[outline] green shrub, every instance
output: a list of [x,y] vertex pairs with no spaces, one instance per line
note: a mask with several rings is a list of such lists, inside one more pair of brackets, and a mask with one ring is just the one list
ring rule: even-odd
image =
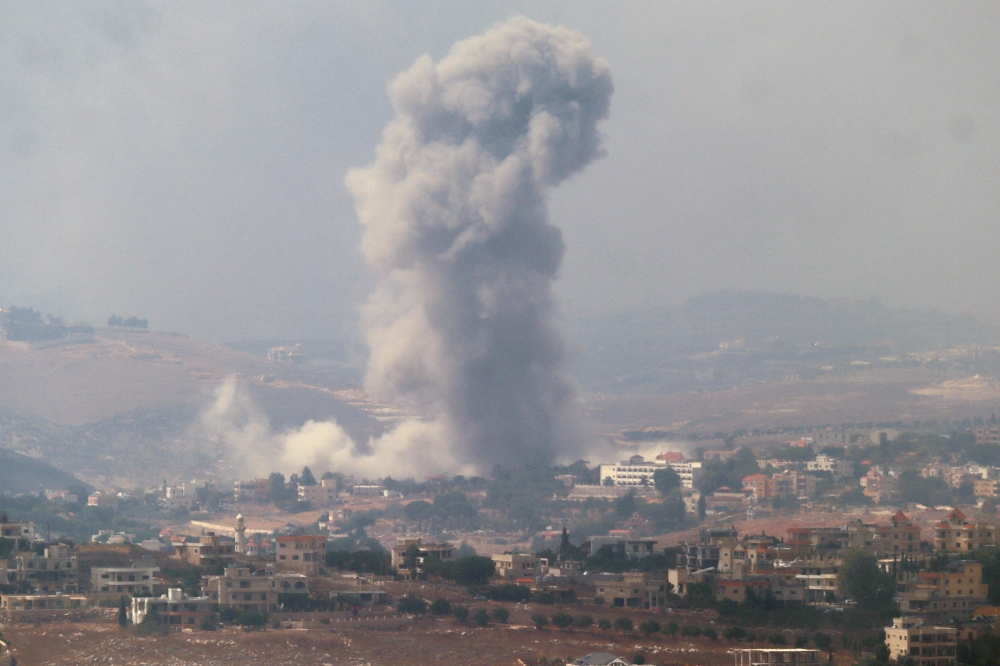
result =
[[469,618],[470,612],[468,608],[461,605],[452,607],[452,613],[455,618],[460,622],[465,622]]
[[532,621],[535,625],[536,629],[540,630],[544,628],[549,622],[548,618],[544,614],[536,613],[531,616]]
[[784,634],[779,632],[775,632],[768,635],[768,641],[773,644],[780,645],[787,645],[787,640]]
[[430,606],[430,612],[436,616],[445,616],[451,614],[452,608],[449,600],[442,598],[438,598],[433,601]]
[[747,636],[747,632],[743,628],[739,627],[728,627],[724,633],[724,637],[728,640],[739,640],[744,638]]
[[551,623],[555,626],[561,629],[565,629],[569,627],[573,624],[573,617],[567,613],[559,612],[551,616]]
[[474,623],[480,626],[487,626],[490,621],[490,614],[487,610],[483,609],[477,609],[473,616]]
[[661,625],[657,621],[646,619],[639,625],[639,629],[644,636],[648,638],[653,634],[659,632],[661,629]]
[[678,633],[679,628],[677,622],[672,621],[666,625],[662,629],[663,633],[667,634],[673,637]]
[[612,625],[611,621],[606,618],[601,618],[598,622],[598,627],[602,630],[607,631],[611,629]]
[[589,615],[584,614],[576,617],[574,621],[575,626],[585,629],[591,627],[594,623],[594,619]]
[[703,629],[702,634],[703,636],[715,642],[718,638],[718,635],[715,629],[711,627]]
[[506,624],[509,618],[509,613],[507,609],[501,606],[499,606],[494,608],[492,613],[493,619],[502,624]]
[[631,619],[625,616],[621,616],[615,619],[614,627],[623,631],[631,631],[634,627],[633,623]]
[[405,614],[416,615],[422,615],[426,613],[428,609],[428,605],[426,601],[412,594],[409,594],[401,599],[397,607],[398,612]]

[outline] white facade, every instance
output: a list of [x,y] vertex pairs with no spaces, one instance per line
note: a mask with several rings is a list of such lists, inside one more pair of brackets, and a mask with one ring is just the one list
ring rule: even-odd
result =
[[812,461],[807,461],[806,466],[808,471],[824,471],[829,472],[836,477],[841,477],[852,476],[854,472],[854,467],[853,463],[847,460],[837,459],[824,454],[820,454]]
[[702,463],[697,461],[687,462],[645,461],[642,456],[635,455],[626,461],[600,466],[600,476],[602,485],[609,476],[615,486],[625,486],[638,487],[645,486],[654,487],[654,472],[670,467],[680,476],[682,488],[693,489],[703,475]]

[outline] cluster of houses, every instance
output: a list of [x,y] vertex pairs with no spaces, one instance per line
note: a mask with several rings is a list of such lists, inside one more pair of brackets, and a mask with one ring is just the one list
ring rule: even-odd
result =
[[[79,556],[69,544],[46,544],[38,539],[33,523],[10,521],[5,513],[0,512],[0,535],[13,541],[14,547],[6,562],[4,582],[19,591],[0,595],[0,611],[66,610],[85,607],[101,599],[118,599],[125,594],[131,597],[130,619],[138,623],[154,611],[166,624],[182,626],[199,625],[224,607],[250,612],[276,612],[296,595],[310,595],[310,580],[322,573],[326,559],[327,541],[323,535],[286,535],[272,537],[273,556],[257,556],[250,551],[242,516],[238,516],[234,530],[235,538],[221,536],[212,532],[175,541],[172,558],[217,574],[203,576],[200,582],[201,596],[190,596],[161,578],[161,567],[149,556],[133,561],[128,566],[90,567],[89,576],[81,575]],[[389,595],[354,576],[348,580],[332,581],[331,586],[341,593],[348,592],[361,603],[387,602]]]

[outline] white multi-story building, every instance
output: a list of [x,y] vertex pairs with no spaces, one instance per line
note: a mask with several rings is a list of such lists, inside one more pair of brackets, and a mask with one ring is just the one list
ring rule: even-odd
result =
[[91,591],[96,593],[127,594],[153,594],[156,575],[161,570],[150,562],[126,567],[97,567],[91,569]]
[[304,485],[298,485],[298,491],[299,501],[308,502],[315,507],[328,507],[338,503],[338,496],[337,483],[335,479],[324,479],[317,485],[308,486]]
[[681,480],[681,484],[683,488],[691,489],[695,487],[703,475],[702,463],[697,461],[683,462],[671,462],[659,460],[647,461],[640,455],[634,455],[629,460],[600,466],[600,476],[602,483],[607,483],[606,479],[610,478],[614,486],[629,486],[633,487],[646,486],[653,487],[655,472],[669,467],[677,473]]
[[854,472],[854,466],[853,462],[846,460],[834,458],[824,454],[819,454],[814,460],[806,462],[806,467],[808,471],[825,471],[830,472],[835,477],[844,477],[853,476]]

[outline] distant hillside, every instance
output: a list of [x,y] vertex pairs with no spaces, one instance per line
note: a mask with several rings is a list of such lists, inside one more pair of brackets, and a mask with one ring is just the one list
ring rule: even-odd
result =
[[0,493],[34,493],[43,492],[47,489],[57,490],[67,489],[71,486],[86,485],[71,475],[57,469],[39,460],[22,455],[8,450],[0,449]]
[[602,386],[610,382],[639,383],[666,382],[666,390],[685,390],[714,379],[726,383],[772,379],[800,364],[834,364],[848,357],[856,359],[898,355],[958,345],[992,345],[1000,341],[1000,332],[968,316],[946,316],[938,313],[887,309],[876,300],[825,299],[788,294],[726,291],[700,295],[679,306],[636,311],[612,317],[572,321],[567,331],[574,357],[574,374],[583,386]]

